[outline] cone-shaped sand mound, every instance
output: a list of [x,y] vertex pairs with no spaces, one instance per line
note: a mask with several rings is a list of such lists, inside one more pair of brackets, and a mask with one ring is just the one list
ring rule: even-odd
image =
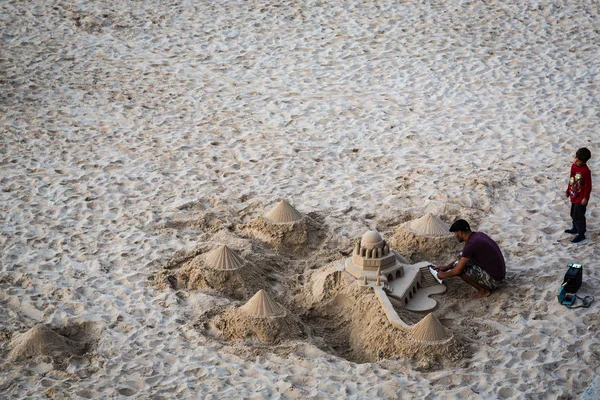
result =
[[306,336],[306,327],[297,316],[289,312],[281,305],[275,301],[264,291],[260,290],[244,305],[236,309],[230,309],[213,321],[214,326],[226,340],[244,340],[257,341],[264,344],[273,344],[286,340],[302,338]]
[[249,315],[260,318],[277,317],[284,317],[286,314],[285,308],[280,305],[276,302],[265,292],[261,288],[244,306],[240,307],[240,311]]
[[299,212],[285,200],[283,198],[274,208],[265,214],[265,217],[269,220],[276,223],[290,223],[301,220],[304,216]]
[[205,261],[206,265],[211,268],[216,270],[223,271],[232,271],[240,269],[244,265],[244,261],[241,257],[237,255],[235,251],[230,248],[226,245],[223,245],[207,253]]
[[417,235],[424,236],[440,237],[447,236],[452,236],[449,230],[449,225],[444,222],[438,217],[430,213],[428,213],[422,217],[415,220],[411,221],[406,224],[406,229],[413,233]]
[[11,350],[8,357],[11,360],[20,360],[41,355],[47,355],[57,357],[82,356],[85,352],[85,343],[74,341],[62,336],[43,324],[39,324],[13,339],[10,344]]
[[448,341],[453,337],[445,329],[436,317],[431,313],[424,318],[412,327],[410,333],[412,339],[416,341],[431,344],[440,344]]
[[429,213],[419,218],[405,223],[397,227],[389,241],[391,246],[401,254],[405,255],[413,262],[427,261],[435,263],[440,263],[447,262],[448,257],[453,258],[459,251],[459,243],[449,231],[449,225],[433,214]]
[[221,245],[205,253],[183,257],[183,261],[174,266],[168,265],[156,274],[155,279],[157,285],[163,288],[201,290],[214,294],[227,296],[237,300],[247,300],[265,285],[265,280],[269,279],[270,263],[269,259],[260,259],[260,267],[255,263],[241,256],[227,245]]
[[325,237],[322,227],[322,223],[318,221],[318,215],[305,215],[299,212],[295,209],[285,200],[281,200],[276,207],[262,216],[257,217],[249,223],[239,226],[238,231],[245,237],[252,237],[260,241],[276,247],[281,251],[289,251],[294,254],[303,253],[308,253],[316,249]]

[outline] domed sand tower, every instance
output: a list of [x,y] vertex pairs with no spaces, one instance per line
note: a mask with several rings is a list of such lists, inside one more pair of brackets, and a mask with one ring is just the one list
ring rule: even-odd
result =
[[369,281],[376,281],[378,276],[382,276],[384,282],[404,275],[404,268],[403,264],[408,264],[408,261],[393,251],[379,233],[375,231],[368,231],[356,242],[352,257],[347,259],[345,265],[345,270],[358,279],[362,279],[366,278]]

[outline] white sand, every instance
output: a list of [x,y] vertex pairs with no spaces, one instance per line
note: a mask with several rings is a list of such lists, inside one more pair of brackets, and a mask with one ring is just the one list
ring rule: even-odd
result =
[[[217,2],[127,2],[108,0],[100,2],[4,1],[0,5],[0,291],[0,395],[13,398],[56,396],[164,398],[204,396],[208,398],[576,398],[600,371],[599,318],[600,291],[598,210],[595,193],[588,208],[588,242],[574,246],[562,231],[570,225],[564,193],[569,167],[577,147],[588,146],[593,155],[590,165],[595,174],[600,145],[600,9],[591,2],[446,2],[338,1],[249,2],[233,0]],[[451,368],[422,373],[404,359],[358,364],[319,349],[312,341],[296,341],[254,354],[241,344],[228,345],[204,335],[193,325],[198,315],[227,304],[229,300],[196,292],[159,291],[149,280],[178,251],[191,251],[220,227],[245,222],[271,208],[283,197],[301,212],[319,212],[330,231],[325,250],[349,252],[353,240],[369,229],[389,231],[402,222],[428,212],[469,219],[474,227],[496,238],[508,259],[508,287],[479,302],[462,283],[452,281],[436,315],[448,330],[467,340],[474,353]],[[26,361],[6,361],[12,339],[39,323],[62,330],[88,322],[103,327],[92,354],[60,365],[44,354]],[[569,310],[557,303],[555,296],[569,261],[586,264],[581,292],[599,298],[590,309]]]

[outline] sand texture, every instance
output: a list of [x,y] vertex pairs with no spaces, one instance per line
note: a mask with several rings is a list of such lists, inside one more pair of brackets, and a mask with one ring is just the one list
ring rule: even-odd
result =
[[401,224],[394,229],[393,234],[390,239],[390,246],[413,262],[419,262],[427,260],[437,265],[445,265],[449,261],[444,259],[449,254],[458,254],[462,248],[452,233],[449,232],[449,225],[444,222],[438,217],[428,213],[418,218]]
[[[174,398],[397,399],[573,399],[596,390],[600,368],[600,229],[596,190],[587,208],[587,241],[571,245],[569,207],[565,194],[569,169],[578,147],[591,149],[590,169],[596,177],[600,146],[600,7],[593,1],[309,1],[113,1],[6,0],[0,6],[0,397],[13,399],[78,398],[170,399]],[[451,339],[428,343],[413,340],[409,330],[391,329],[374,293],[340,270],[340,262],[352,254],[354,243],[367,231],[376,230],[410,262],[449,263],[462,247],[452,237],[402,236],[402,226],[430,213],[447,224],[460,217],[498,241],[508,263],[507,281],[487,299],[471,300],[474,291],[459,279],[448,280],[432,316]],[[567,309],[555,299],[569,261],[584,264],[584,279],[578,294],[597,296],[591,308]],[[286,312],[262,319],[239,311],[261,289]],[[413,325],[427,317],[392,302],[404,322]],[[226,244],[236,255],[211,253]],[[276,207],[285,199],[296,211]]]

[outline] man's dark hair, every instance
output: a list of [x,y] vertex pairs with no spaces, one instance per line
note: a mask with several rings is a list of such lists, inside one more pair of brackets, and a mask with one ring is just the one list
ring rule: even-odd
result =
[[459,219],[454,222],[450,227],[449,231],[452,232],[462,231],[463,232],[469,232],[471,231],[469,223],[465,220],[463,219]]
[[590,150],[584,147],[584,148],[577,149],[576,156],[579,160],[583,162],[587,162],[591,157],[591,153]]

